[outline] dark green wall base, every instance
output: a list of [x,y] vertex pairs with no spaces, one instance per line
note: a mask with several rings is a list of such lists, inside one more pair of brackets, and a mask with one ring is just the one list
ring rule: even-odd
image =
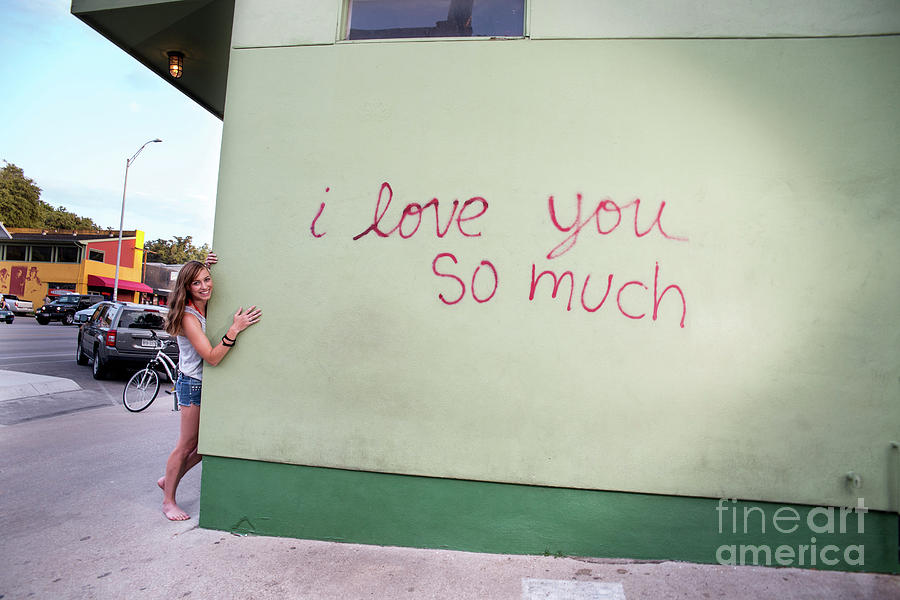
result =
[[734,564],[754,564],[840,570],[898,573],[898,516],[892,513],[868,512],[863,517],[861,533],[858,513],[845,514],[843,534],[839,508],[830,510],[806,506],[628,493],[555,488],[396,475],[299,466],[206,456],[203,463],[200,523],[201,527],[244,533],[393,546],[451,549],[489,553],[542,554],[643,559],[668,559],[710,563],[733,560]]

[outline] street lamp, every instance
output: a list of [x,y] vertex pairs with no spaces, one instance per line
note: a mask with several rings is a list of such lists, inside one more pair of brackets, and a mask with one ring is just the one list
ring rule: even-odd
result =
[[128,170],[131,165],[136,159],[141,152],[148,144],[162,142],[160,139],[154,139],[145,143],[136,151],[132,157],[126,160],[126,166],[120,220],[115,276],[115,280],[113,292],[113,302],[117,301],[117,297],[122,244],[123,234],[122,230],[123,226],[125,204],[127,185]]

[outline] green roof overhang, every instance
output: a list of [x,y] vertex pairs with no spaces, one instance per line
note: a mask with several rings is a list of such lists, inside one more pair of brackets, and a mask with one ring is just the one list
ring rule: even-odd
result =
[[[73,0],[71,10],[74,15],[209,111],[221,119],[224,115],[225,97],[234,7],[234,0]],[[179,80],[168,75],[168,51],[181,51],[184,55],[184,74]]]

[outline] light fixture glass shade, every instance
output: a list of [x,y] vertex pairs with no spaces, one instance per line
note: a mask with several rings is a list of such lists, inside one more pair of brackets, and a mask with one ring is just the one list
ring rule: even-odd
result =
[[184,56],[181,52],[175,51],[168,52],[169,66],[169,74],[176,79],[180,78],[183,74],[183,62]]

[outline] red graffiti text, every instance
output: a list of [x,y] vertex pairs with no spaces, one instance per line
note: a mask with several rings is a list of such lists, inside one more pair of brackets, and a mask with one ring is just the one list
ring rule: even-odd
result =
[[322,202],[319,209],[310,226],[310,231],[313,236],[317,238],[322,238],[325,234],[325,232],[317,233],[316,228],[316,224],[323,212],[325,207],[325,202]]
[[664,238],[677,241],[687,241],[687,238],[667,234],[662,225],[661,221],[666,202],[662,202],[652,223],[643,231],[639,230],[639,214],[641,203],[641,199],[636,199],[624,205],[620,206],[611,199],[601,200],[590,214],[582,218],[582,194],[578,193],[576,203],[576,215],[571,225],[565,226],[560,223],[557,217],[556,204],[554,197],[549,195],[548,202],[548,209],[550,220],[559,231],[569,234],[545,256],[549,259],[553,259],[563,255],[574,247],[583,228],[591,221],[595,222],[598,234],[607,235],[615,231],[622,222],[622,211],[634,205],[634,233],[637,238],[641,238],[649,234],[655,226]]
[[[641,281],[631,280],[619,286],[615,294],[616,305],[620,313],[629,319],[638,320],[645,318],[649,309],[648,294],[642,294],[640,290],[649,291],[649,287]],[[529,300],[534,301],[538,285],[545,275],[552,286],[551,298],[556,298],[564,282],[568,279],[569,291],[566,310],[571,312],[576,288],[576,277],[572,271],[564,271],[560,276],[550,269],[537,274],[536,265],[532,264],[531,282]],[[601,283],[599,290],[589,289],[590,273],[584,279],[580,295],[581,307],[590,314],[599,310],[609,298],[613,285],[614,274],[609,274],[604,290]],[[684,292],[678,285],[671,284],[659,292],[659,263],[657,262],[654,268],[652,302],[652,320],[656,321],[659,317],[660,304],[667,293],[671,291],[677,294],[669,297],[680,299],[682,312],[680,326],[684,329],[687,307]],[[644,304],[645,309],[637,308]]]
[[[496,267],[488,260],[482,260],[474,270],[471,278],[470,293],[473,299],[480,304],[490,301],[495,295],[499,285],[499,277]],[[437,262],[442,259],[448,259],[452,261],[454,265],[458,263],[457,258],[451,253],[444,252],[437,255],[433,261],[432,270],[436,276],[454,279],[459,288],[458,296],[454,299],[450,300],[441,293],[438,294],[439,299],[446,305],[453,305],[458,303],[464,298],[466,291],[466,286],[462,279],[450,273],[443,272],[439,272]],[[492,288],[489,294],[485,294],[483,290],[481,294],[476,292],[476,281],[479,273],[484,266],[489,270],[490,275],[484,275],[492,279]],[[488,288],[491,284],[485,284],[484,288]]]
[[389,183],[385,182],[381,185],[376,202],[373,222],[367,229],[352,238],[356,241],[372,232],[385,239],[395,233],[406,240],[416,234],[422,224],[423,216],[429,208],[433,208],[435,224],[435,234],[439,239],[447,235],[454,223],[460,234],[465,237],[479,237],[483,234],[479,231],[472,231],[471,227],[475,224],[464,225],[481,217],[488,210],[488,202],[482,197],[473,197],[466,201],[459,207],[459,200],[453,200],[450,215],[446,217],[442,227],[439,200],[434,198],[423,205],[413,202],[406,205],[393,227],[387,230],[381,222],[385,219],[393,197],[393,191]]

